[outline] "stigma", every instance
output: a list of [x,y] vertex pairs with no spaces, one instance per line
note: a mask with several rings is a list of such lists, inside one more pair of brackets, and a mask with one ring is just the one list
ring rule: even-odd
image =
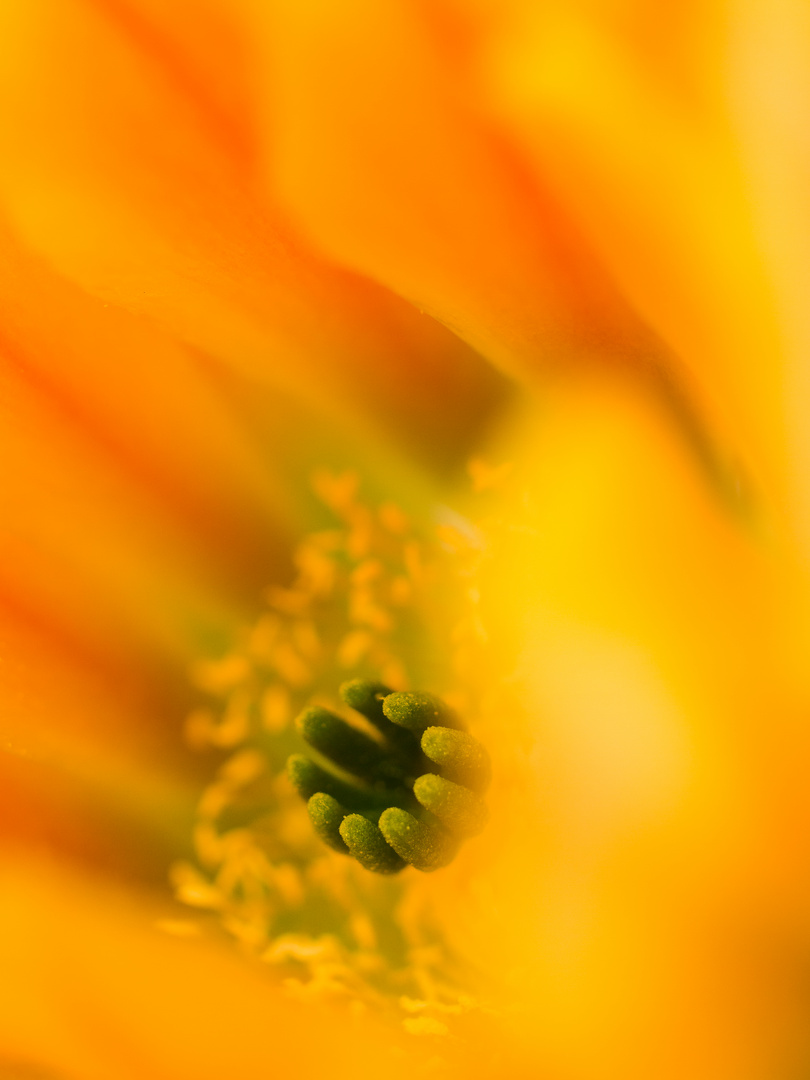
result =
[[488,815],[481,794],[489,782],[490,761],[481,743],[466,732],[457,714],[438,698],[426,692],[395,692],[380,682],[359,678],[344,683],[339,690],[341,701],[365,719],[371,730],[366,732],[326,708],[315,706],[303,710],[295,724],[306,743],[332,766],[323,768],[306,755],[290,755],[287,766],[289,778],[306,804],[315,833],[332,849],[351,856],[366,869],[381,874],[394,874],[409,865],[425,873],[439,869],[453,860],[462,840],[483,830]]

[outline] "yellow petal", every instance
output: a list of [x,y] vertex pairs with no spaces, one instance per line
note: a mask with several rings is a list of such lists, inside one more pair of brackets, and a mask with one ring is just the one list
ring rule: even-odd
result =
[[[615,385],[578,383],[557,392],[540,415],[529,413],[523,434],[501,448],[515,466],[490,519],[491,547],[482,565],[481,605],[488,634],[490,718],[479,731],[494,755],[493,823],[440,878],[426,883],[453,946],[499,981],[504,1022],[533,1069],[582,1080],[644,1076],[708,1078],[773,1075],[801,1054],[802,960],[808,929],[810,809],[805,795],[810,749],[805,721],[808,702],[802,632],[790,565],[716,507],[680,446],[647,400]],[[498,671],[502,690],[490,689]]]

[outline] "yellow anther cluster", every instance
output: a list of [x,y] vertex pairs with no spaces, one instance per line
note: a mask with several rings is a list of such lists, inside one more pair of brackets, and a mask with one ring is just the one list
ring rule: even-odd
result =
[[[408,900],[408,882],[378,878],[352,860],[327,850],[314,834],[306,810],[283,771],[288,755],[302,749],[292,719],[306,704],[319,704],[345,712],[336,696],[337,687],[349,677],[375,678],[398,690],[429,684],[466,709],[457,686],[436,684],[463,666],[470,620],[448,615],[447,593],[467,600],[468,582],[462,569],[461,584],[440,567],[452,557],[459,568],[459,539],[449,557],[447,544],[414,531],[404,511],[389,501],[373,507],[360,500],[356,475],[320,472],[312,480],[315,493],[337,519],[337,526],[307,535],[295,553],[296,576],[290,586],[272,586],[265,591],[266,607],[234,643],[227,655],[196,664],[191,676],[207,700],[188,717],[185,736],[195,750],[221,753],[215,775],[200,796],[193,836],[196,860],[172,868],[177,897],[219,923],[243,948],[267,963],[295,994],[344,997],[354,1008],[385,1007],[414,1033],[440,1034],[455,1014],[473,1007],[458,990],[442,946],[434,938],[425,906]],[[438,655],[445,658],[445,675],[429,667]],[[419,1001],[418,1016],[400,1002]],[[437,596],[445,614],[435,618]]]

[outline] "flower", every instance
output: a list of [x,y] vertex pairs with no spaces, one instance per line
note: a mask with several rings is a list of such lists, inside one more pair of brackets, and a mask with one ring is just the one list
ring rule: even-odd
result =
[[[807,463],[804,415],[804,19],[797,6],[742,2],[675,11],[651,5],[469,0],[175,0],[7,0],[0,12],[0,164],[4,492],[2,967],[6,974],[0,1064],[8,1073],[105,1078],[296,1074],[611,1077],[779,1078],[806,1069],[804,982],[807,932]],[[399,681],[403,656],[426,689],[459,694],[494,762],[490,826],[445,869],[392,884],[326,859],[323,895],[346,885],[355,956],[310,929],[323,922],[311,881],[272,865],[289,906],[267,942],[222,902],[195,859],[224,841],[209,804],[259,776],[240,710],[201,713],[201,689],[230,692],[252,677],[243,643],[261,653],[262,590],[290,590],[302,538],[331,527],[309,491],[313,468],[363,476],[363,498],[395,537],[402,512],[427,539],[441,517],[436,575],[413,609],[425,629],[392,646],[371,577],[353,582],[354,649]],[[265,702],[265,728],[285,724],[281,682],[307,692],[305,639],[271,661],[288,672]],[[181,740],[185,715],[192,740],[240,752],[211,766]],[[380,931],[424,933],[406,966]],[[306,973],[314,955],[325,983],[360,988],[334,1002]],[[225,917],[199,917],[175,899],[166,877],[172,864],[180,898]],[[450,981],[416,995],[415,972]],[[283,838],[317,853],[309,831]]]

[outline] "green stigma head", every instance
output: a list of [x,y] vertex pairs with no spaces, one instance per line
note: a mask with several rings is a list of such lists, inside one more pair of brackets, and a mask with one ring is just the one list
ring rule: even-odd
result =
[[461,721],[441,699],[424,692],[392,692],[382,683],[356,678],[340,686],[341,699],[372,723],[379,733],[375,738],[320,705],[308,708],[298,717],[297,727],[305,741],[342,775],[316,763],[303,754],[290,756],[287,774],[306,803],[315,832],[334,850],[353,856],[362,866],[377,873],[392,874],[408,865],[428,873],[451,862],[463,838],[477,834],[484,826],[487,814],[481,795],[489,779],[489,758],[480,743],[463,730]]

